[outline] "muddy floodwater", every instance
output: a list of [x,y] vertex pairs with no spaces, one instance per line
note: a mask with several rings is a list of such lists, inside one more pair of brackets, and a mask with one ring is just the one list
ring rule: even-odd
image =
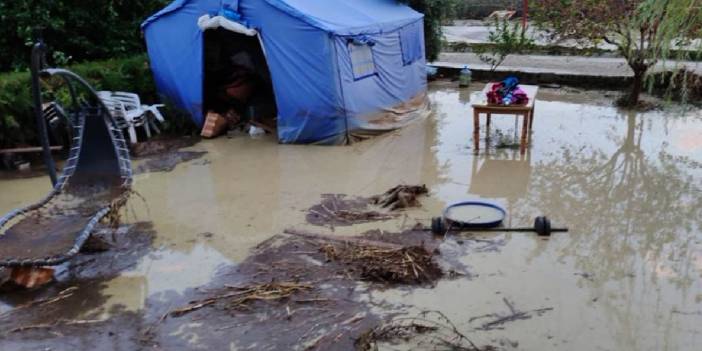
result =
[[[55,286],[28,294],[0,294],[0,350],[160,349],[140,341],[144,334],[157,332],[160,320],[167,329],[173,318],[163,321],[164,313],[188,301],[190,294],[207,286],[216,276],[245,262],[256,246],[289,229],[352,237],[373,230],[399,233],[421,223],[426,225],[449,204],[472,199],[486,199],[507,209],[506,226],[530,225],[538,214],[550,216],[554,226],[568,226],[571,231],[543,239],[532,233],[495,233],[447,238],[439,248],[466,271],[461,276],[440,280],[431,286],[361,289],[366,283],[350,286],[349,304],[365,306],[374,323],[388,313],[415,316],[426,310],[439,311],[476,344],[511,350],[697,350],[702,346],[702,149],[702,110],[666,106],[646,112],[623,111],[612,107],[613,92],[542,88],[539,92],[530,148],[520,156],[515,117],[494,115],[489,135],[482,127],[479,154],[473,153],[471,100],[483,86],[479,82],[459,91],[452,82],[440,81],[429,84],[433,113],[425,120],[388,134],[345,147],[278,145],[272,137],[253,139],[245,135],[202,141],[166,158],[168,165],[154,170],[149,160],[135,160],[135,191],[141,196],[132,198],[123,216],[124,225],[115,235],[119,243],[113,255],[81,256],[74,265],[110,258],[110,265],[84,273],[58,274]],[[344,194],[350,197],[371,197],[399,184],[425,184],[430,191],[417,208],[408,208],[392,218],[355,224],[320,227],[307,222],[308,210],[319,204],[325,194]],[[195,318],[158,336],[164,349],[223,349],[257,349],[255,343],[213,342],[196,330],[203,322]],[[0,180],[0,214],[37,200],[49,191],[48,177]],[[42,322],[41,314],[10,320],[14,309],[26,310],[34,297],[62,293],[74,296],[58,303],[51,317],[68,321],[64,330],[22,327]],[[315,343],[288,347],[293,349],[315,348]],[[165,338],[183,341],[169,348]],[[481,249],[456,250],[459,246]]]

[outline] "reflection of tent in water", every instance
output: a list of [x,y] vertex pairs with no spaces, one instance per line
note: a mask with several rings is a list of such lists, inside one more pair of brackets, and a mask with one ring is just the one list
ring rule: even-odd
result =
[[[277,114],[277,130],[279,141],[286,143],[310,143],[340,144],[350,141],[350,136],[395,129],[422,115],[426,106],[426,83],[422,15],[394,0],[344,0],[322,1],[284,0],[238,0],[225,1],[203,0],[176,0],[143,23],[152,68],[159,91],[172,102],[189,112],[196,123],[202,125],[204,112],[213,97],[213,87],[221,86],[221,80],[236,80],[236,69],[227,71],[227,65],[236,65],[238,70],[250,64],[249,71],[259,80],[253,95],[261,94],[255,104],[247,102],[246,110],[258,114]],[[257,107],[272,104],[273,99],[277,109]],[[207,17],[215,12],[221,16]]]
[[491,155],[486,155],[481,164],[477,157],[473,158],[471,181],[469,192],[485,198],[499,198],[506,199],[508,204],[508,215],[511,221],[512,206],[517,199],[526,194],[531,177],[532,168],[530,162],[530,151],[524,156],[518,156],[518,150],[504,150],[512,153],[511,157],[507,158],[503,155],[498,159]]

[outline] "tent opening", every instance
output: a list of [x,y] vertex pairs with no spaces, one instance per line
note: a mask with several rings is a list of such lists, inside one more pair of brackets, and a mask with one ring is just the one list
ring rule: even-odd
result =
[[249,124],[263,129],[275,135],[277,111],[275,97],[269,70],[261,44],[257,35],[249,36],[239,33],[220,28],[204,30],[204,77],[203,88],[204,116],[213,112],[226,118],[229,128],[244,127]]

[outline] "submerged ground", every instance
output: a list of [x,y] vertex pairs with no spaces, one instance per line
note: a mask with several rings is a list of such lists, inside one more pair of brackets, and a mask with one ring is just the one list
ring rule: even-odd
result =
[[[0,295],[0,350],[95,348],[99,350],[126,350],[155,347],[142,340],[164,313],[188,300],[188,295],[211,282],[220,273],[245,261],[254,247],[288,228],[332,233],[331,229],[306,224],[306,210],[319,202],[323,194],[373,195],[399,184],[426,184],[430,192],[421,205],[392,220],[334,227],[333,235],[356,235],[372,229],[399,232],[419,223],[427,223],[449,203],[478,197],[495,201],[508,209],[507,225],[530,224],[536,215],[547,214],[557,224],[570,226],[570,232],[545,240],[528,233],[498,234],[480,237],[498,245],[466,252],[457,259],[470,274],[440,281],[433,287],[359,290],[348,298],[378,312],[392,305],[391,312],[415,315],[426,310],[441,310],[473,343],[507,349],[546,350],[696,350],[702,338],[699,322],[702,316],[702,119],[698,110],[684,112],[673,106],[646,112],[623,112],[611,106],[616,93],[567,89],[541,89],[536,108],[532,146],[523,158],[518,154],[513,117],[494,117],[489,140],[483,140],[478,156],[472,150],[472,115],[469,99],[483,86],[475,82],[471,89],[459,90],[450,82],[431,83],[432,115],[424,121],[392,133],[346,147],[328,147],[277,145],[272,138],[252,139],[245,135],[202,142],[183,150],[192,152],[175,157],[182,162],[169,172],[153,172],[144,161],[137,162],[136,191],[144,198],[131,201],[124,226],[116,235],[126,235],[112,251],[95,256],[82,256],[73,265],[89,265],[109,258],[109,266],[80,271],[67,267],[56,285],[41,293]],[[0,209],[2,213],[39,199],[49,190],[47,178],[0,180]],[[46,314],[69,321],[83,321],[58,328],[22,328],[41,323],[43,310],[12,319],[13,309],[32,310],[31,300],[63,294],[72,294]],[[205,321],[195,319],[159,336],[163,348],[164,337],[180,341],[172,344],[205,350],[216,345],[197,331]],[[527,311],[529,316],[489,326],[484,316],[509,315],[510,310]],[[230,339],[226,344],[233,349],[257,349],[255,344]],[[449,239],[440,249],[450,253],[459,241]],[[263,330],[261,338],[277,331]]]

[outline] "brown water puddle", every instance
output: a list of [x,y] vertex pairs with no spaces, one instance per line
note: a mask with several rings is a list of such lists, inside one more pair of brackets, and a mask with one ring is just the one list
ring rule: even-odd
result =
[[[517,132],[513,117],[494,116],[490,139],[481,134],[481,153],[473,155],[470,96],[483,87],[476,83],[468,90],[455,89],[453,83],[441,82],[432,85],[433,117],[401,130],[348,147],[282,146],[267,138],[253,140],[246,137],[204,141],[182,151],[207,152],[207,160],[182,161],[169,172],[150,172],[137,175],[135,187],[149,204],[133,201],[126,220],[151,220],[156,233],[150,253],[106,283],[101,283],[93,303],[75,303],[82,316],[112,316],[110,320],[149,327],[169,310],[188,302],[199,288],[219,281],[218,274],[247,260],[251,249],[287,228],[315,230],[306,220],[306,210],[320,202],[321,193],[366,197],[380,193],[397,184],[426,184],[432,191],[419,208],[411,209],[394,219],[335,228],[335,234],[350,236],[377,229],[378,233],[401,232],[420,222],[426,224],[448,204],[467,199],[482,198],[501,204],[508,210],[507,225],[530,224],[536,215],[547,214],[555,223],[569,226],[571,231],[544,241],[527,232],[478,237],[479,241],[457,238],[441,243],[441,257],[450,257],[471,275],[438,281],[433,288],[357,290],[355,301],[371,302],[370,314],[386,319],[388,311],[414,317],[426,310],[439,310],[478,345],[495,345],[505,349],[537,349],[696,350],[699,314],[702,309],[702,142],[702,123],[697,110],[684,114],[669,108],[641,113],[623,112],[607,104],[609,92],[541,90],[537,103],[531,147],[525,155],[505,146]],[[0,211],[6,211],[40,197],[49,189],[45,178],[0,181]],[[170,332],[164,341],[194,349],[209,347],[194,331],[210,322],[195,319],[178,330],[169,317],[162,329]],[[74,325],[69,328],[93,330],[94,336],[60,338],[45,334],[34,344],[60,349],[59,341],[79,339],[88,346],[97,344],[111,329]],[[0,340],[4,350],[20,349],[31,337]],[[501,325],[489,323],[524,312],[530,318],[513,318]],[[219,336],[222,347],[227,337],[226,329],[213,334]]]

